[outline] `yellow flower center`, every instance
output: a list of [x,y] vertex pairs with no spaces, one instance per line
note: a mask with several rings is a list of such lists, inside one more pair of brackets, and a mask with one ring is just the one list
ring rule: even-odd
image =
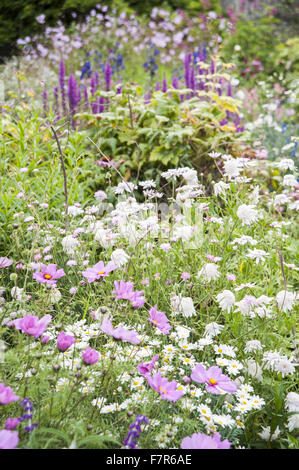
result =
[[104,274],[104,271],[100,271],[99,273],[98,271],[98,275],[100,275]]
[[51,279],[52,277],[52,275],[48,274],[44,274],[44,278],[47,279]]
[[218,382],[217,381],[211,378],[209,380],[210,384],[214,385]]

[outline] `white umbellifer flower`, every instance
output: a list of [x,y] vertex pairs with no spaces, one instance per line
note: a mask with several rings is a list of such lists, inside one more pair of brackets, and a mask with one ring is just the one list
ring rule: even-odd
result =
[[295,302],[296,298],[296,293],[290,291],[286,291],[284,290],[279,292],[276,296],[276,300],[278,305],[278,308],[284,312],[287,312],[288,310],[292,310],[294,302]]
[[245,353],[252,352],[260,350],[262,350],[262,346],[259,340],[251,340],[247,342],[244,351]]
[[235,304],[238,308],[238,309],[242,314],[246,316],[247,315],[251,316],[252,309],[256,306],[257,306],[257,300],[254,296],[250,295],[245,295],[243,299]]
[[295,371],[295,367],[293,363],[285,356],[283,356],[279,362],[274,366],[275,370],[277,373],[281,373],[282,377],[283,377],[288,374],[293,374]]
[[215,280],[220,277],[220,272],[219,272],[217,264],[213,263],[206,263],[198,273],[197,277],[202,277],[208,282]]
[[190,317],[196,315],[196,312],[194,306],[193,301],[191,297],[183,297],[180,295],[171,298],[171,305],[174,310],[175,310],[175,314],[181,314],[185,317]]
[[260,365],[253,359],[249,359],[246,361],[247,371],[248,375],[249,375],[254,379],[258,380],[260,382],[264,381],[263,380],[263,371]]
[[215,322],[210,322],[212,323],[207,324],[205,328],[205,335],[212,337],[216,336],[221,333],[221,332],[224,327],[224,326],[219,324]]
[[299,200],[297,200],[289,204],[289,209],[299,211]]
[[111,260],[116,266],[120,267],[126,264],[129,259],[129,255],[122,249],[117,249],[113,251],[111,255]]
[[286,406],[290,412],[295,411],[299,411],[299,394],[294,392],[289,392],[286,397],[285,402],[286,402]]
[[224,290],[224,291],[217,295],[216,299],[222,309],[223,310],[227,310],[229,313],[231,309],[235,302],[235,297],[233,293],[232,292],[228,290]]
[[22,302],[26,302],[29,298],[25,293],[23,288],[19,288],[16,286],[11,289],[11,294],[12,298],[18,301]]
[[182,326],[178,325],[177,327],[176,325],[176,333],[179,339],[182,339],[187,340],[190,334],[190,330]]
[[225,194],[226,188],[227,190],[230,186],[230,185],[222,181],[219,182],[214,184],[214,192],[215,196],[222,195],[220,194]]
[[57,289],[52,287],[50,297],[50,301],[51,303],[55,303],[59,302],[62,297],[62,296],[61,292]]
[[289,170],[294,171],[295,168],[294,161],[290,159],[282,159],[274,164],[278,169],[282,171],[283,170]]
[[83,210],[83,209],[74,205],[73,206],[69,206],[68,209],[68,214],[71,216],[75,216],[80,215],[85,212]]
[[244,235],[242,237],[234,239],[231,243],[234,245],[235,244],[242,245],[246,245],[244,244],[248,243],[254,246],[255,244],[259,243],[250,236]]
[[107,230],[103,228],[99,227],[94,230],[94,234],[95,241],[99,242],[103,248],[107,249],[112,246],[114,245],[116,236],[118,235],[113,234],[111,230]]
[[295,429],[299,429],[299,412],[298,412],[295,414],[291,415],[288,419],[288,423],[287,425],[290,432],[291,432]]
[[206,337],[201,339],[197,341],[197,345],[199,350],[203,350],[204,347],[209,345],[212,344],[213,344],[213,339],[209,336]]
[[156,188],[156,183],[152,180],[147,180],[145,181],[139,182],[139,185],[144,188],[142,189]]
[[242,168],[242,164],[240,160],[237,158],[228,158],[224,163],[224,174],[230,179],[237,177],[240,175],[240,172]]
[[246,256],[249,258],[254,259],[257,265],[260,261],[264,262],[266,256],[268,256],[270,255],[263,250],[257,249],[253,249],[252,251],[250,248]]
[[69,236],[64,237],[61,242],[62,244],[63,250],[69,255],[73,255],[78,247],[79,245],[79,241],[71,235],[67,235]]
[[270,426],[266,426],[268,427],[262,427],[262,432],[258,433],[258,434],[261,438],[262,439],[268,441],[272,441],[277,439],[280,433],[280,431],[278,425],[272,435],[270,431]]
[[186,181],[188,185],[196,185],[198,184],[198,180],[197,171],[193,169],[189,168],[191,169],[185,169],[187,170],[183,173],[183,177]]
[[183,241],[188,241],[191,237],[194,231],[194,227],[186,225],[181,225],[183,226],[179,226],[175,227],[174,232],[174,237]]
[[257,204],[260,198],[259,191],[259,186],[255,186],[253,190],[249,197],[253,202],[255,204]]
[[285,204],[289,203],[291,201],[289,197],[282,193],[283,194],[276,195],[273,202],[274,207],[276,207]]
[[243,204],[238,207],[237,214],[238,218],[242,221],[242,225],[249,225],[252,223],[257,221],[259,217],[259,211],[255,209],[255,205],[249,205]]
[[137,189],[137,186],[133,183],[123,181],[119,183],[117,187],[113,188],[113,192],[116,194],[123,194],[124,192],[128,192],[132,193],[134,189]]
[[285,175],[282,184],[284,186],[289,186],[293,188],[297,186],[297,181],[293,174],[287,174],[289,175]]

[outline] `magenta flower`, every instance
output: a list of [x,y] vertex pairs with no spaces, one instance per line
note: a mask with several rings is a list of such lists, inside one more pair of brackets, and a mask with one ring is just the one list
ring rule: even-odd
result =
[[133,344],[138,344],[142,341],[141,340],[136,332],[132,330],[130,331],[120,326],[118,326],[115,330],[112,325],[111,321],[106,318],[105,317],[100,328],[102,332],[103,332],[113,337],[118,340],[121,340],[129,342]]
[[99,359],[99,353],[95,350],[89,347],[86,347],[85,351],[82,352],[82,357],[85,363],[90,365],[96,363]]
[[33,336],[36,338],[40,336],[45,332],[48,325],[52,321],[52,317],[49,313],[40,319],[36,316],[32,315],[26,315],[25,317],[14,320],[9,323],[9,327],[10,326],[14,325],[16,329],[20,330],[23,332]]
[[15,449],[19,442],[18,433],[19,432],[15,431],[6,430],[5,429],[0,431],[0,449]]
[[175,402],[179,399],[184,395],[183,391],[178,389],[178,383],[174,380],[169,383],[168,378],[162,377],[160,370],[157,373],[152,376],[147,376],[146,378],[149,385],[160,394],[162,400],[166,400],[170,401]]
[[100,261],[92,267],[91,268],[87,268],[86,271],[83,271],[82,274],[87,280],[90,283],[94,282],[94,281],[106,276],[112,271],[118,268],[112,261],[108,262],[107,266],[105,266],[103,261]]
[[134,308],[138,308],[144,305],[145,301],[145,300],[143,296],[143,291],[133,291],[134,286],[132,282],[126,282],[122,280],[120,281],[114,281],[115,288],[116,289],[110,293],[115,294],[117,300],[118,299],[129,300]]
[[57,347],[59,351],[63,352],[67,350],[70,346],[76,342],[76,340],[73,336],[69,335],[66,335],[64,331],[62,331],[59,335],[57,339]]
[[224,392],[231,393],[236,393],[237,387],[235,383],[229,379],[229,377],[223,374],[221,369],[217,366],[213,366],[206,370],[202,364],[197,364],[193,370],[191,374],[191,378],[196,382],[201,383],[206,383],[206,391],[218,395]]
[[191,437],[187,437],[183,438],[181,445],[181,449],[230,449],[231,443],[226,439],[221,442],[221,437],[219,433],[216,433],[212,436],[208,436],[204,434],[200,433],[194,433]]
[[0,269],[7,267],[8,267],[13,264],[13,260],[11,260],[6,257],[0,257]]
[[18,401],[20,397],[14,394],[13,390],[8,386],[4,386],[6,385],[3,383],[1,383],[0,386],[0,404],[2,405],[6,405],[12,402]]
[[37,271],[33,273],[33,278],[39,282],[43,284],[52,285],[56,285],[56,280],[64,276],[66,274],[65,273],[63,269],[56,269],[57,264],[51,264],[47,265],[43,264],[41,266],[41,271]]
[[152,370],[154,367],[156,362],[159,358],[159,355],[155,355],[149,363],[140,363],[137,365],[137,369],[140,374],[145,375],[149,374]]
[[157,311],[157,305],[156,305],[149,310],[150,317],[147,319],[152,323],[165,335],[169,334],[170,331],[172,327],[170,325],[168,319],[164,313],[162,312]]
[[21,420],[21,418],[8,418],[5,423],[5,429],[7,430],[11,430],[15,429]]

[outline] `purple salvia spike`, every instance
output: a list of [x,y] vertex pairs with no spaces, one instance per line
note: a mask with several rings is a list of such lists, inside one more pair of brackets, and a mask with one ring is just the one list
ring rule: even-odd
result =
[[231,83],[228,83],[227,91],[227,95],[231,97],[232,95],[232,87]]
[[67,115],[66,95],[65,90],[65,65],[63,60],[61,60],[59,70],[59,84],[61,93],[62,105],[63,114],[66,115]]
[[45,88],[43,91],[42,97],[43,95],[43,108],[45,117],[46,117],[49,111],[48,104],[48,94]]
[[59,102],[58,98],[59,92],[59,87],[54,87],[53,93],[54,95],[54,107],[55,117],[55,121],[58,121],[60,119]]
[[214,74],[215,72],[215,64],[213,60],[211,58],[211,63],[210,70],[211,74]]
[[172,87],[176,89],[180,88],[179,87],[179,82],[177,76],[174,76],[172,80]]
[[69,107],[71,116],[72,123],[73,128],[74,126],[74,121],[73,116],[74,116],[77,104],[77,84],[73,74],[71,74],[69,78],[68,85],[68,91]]
[[165,93],[167,92],[168,85],[167,84],[167,80],[165,75],[164,73],[164,77],[162,83],[162,92]]
[[111,62],[107,61],[104,72],[105,80],[106,91],[109,91],[111,88],[111,77],[112,73],[110,63]]
[[185,82],[187,88],[190,88],[190,70],[191,58],[192,54],[191,53],[187,53],[185,56],[184,63],[185,70],[184,74]]
[[105,98],[101,97],[99,99],[99,113],[101,113],[105,111]]
[[160,84],[159,80],[156,84],[155,91],[159,91],[160,89]]

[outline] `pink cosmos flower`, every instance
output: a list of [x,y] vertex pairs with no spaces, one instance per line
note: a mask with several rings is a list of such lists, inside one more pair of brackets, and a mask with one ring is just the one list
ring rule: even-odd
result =
[[199,383],[207,383],[206,391],[215,394],[220,394],[224,392],[231,393],[236,393],[237,387],[235,383],[229,379],[229,377],[223,374],[221,369],[217,366],[213,366],[206,370],[203,365],[199,363],[195,367],[192,372],[191,375],[192,380]]
[[157,305],[156,305],[149,310],[150,317],[147,319],[156,326],[163,334],[168,335],[172,327],[170,325],[168,319],[164,313],[162,312],[157,311]]
[[216,433],[212,436],[208,436],[204,434],[200,433],[194,433],[191,437],[187,437],[183,438],[181,445],[181,449],[230,449],[231,443],[226,439],[221,442],[221,435],[218,433]]
[[106,266],[105,266],[103,261],[100,261],[92,267],[86,269],[86,271],[83,271],[82,274],[87,280],[90,283],[107,276],[110,272],[118,268],[117,267],[113,262],[110,261]]
[[21,420],[21,418],[8,418],[5,422],[5,429],[7,430],[11,430],[15,429]]
[[0,386],[0,404],[2,405],[6,405],[12,402],[18,401],[20,397],[14,394],[13,390],[8,386],[6,387],[4,383],[1,383]]
[[64,270],[62,269],[56,269],[57,264],[48,264],[50,265],[41,264],[40,268],[41,270],[33,273],[33,278],[39,282],[43,284],[52,285],[56,285],[56,280],[64,276],[65,274]]
[[64,331],[62,331],[59,335],[57,339],[57,346],[59,351],[63,352],[67,350],[70,346],[76,342],[76,340],[73,336],[69,335],[66,335]]
[[106,318],[105,317],[100,328],[102,332],[103,332],[113,337],[118,340],[121,340],[129,342],[133,344],[138,344],[142,341],[138,335],[136,331],[130,330],[130,331],[120,326],[118,326],[115,330],[110,320]]
[[52,317],[49,313],[40,319],[36,316],[32,315],[26,315],[25,317],[14,320],[8,324],[10,326],[14,325],[16,329],[20,330],[23,332],[33,336],[36,338],[40,336],[45,332],[48,325],[52,321]]
[[6,430],[5,429],[0,431],[0,449],[15,449],[19,442],[18,433],[19,432],[15,431]]
[[0,269],[7,267],[8,267],[13,264],[13,260],[11,260],[6,257],[0,257]]
[[140,374],[145,375],[149,374],[152,370],[154,367],[156,362],[159,358],[159,355],[155,355],[149,363],[140,363],[137,365],[137,369]]
[[168,378],[162,377],[160,370],[152,376],[146,376],[147,381],[151,388],[152,388],[160,394],[162,400],[167,400],[173,402],[175,402],[183,396],[184,394],[182,391],[177,389],[178,383],[174,380],[169,383]]
[[82,352],[82,357],[85,363],[89,365],[96,363],[99,359],[99,353],[95,350],[89,347],[86,347],[85,351]]
[[122,280],[120,281],[114,281],[115,288],[116,289],[110,293],[115,294],[117,299],[129,300],[134,308],[138,308],[144,305],[145,301],[144,297],[143,296],[143,291],[133,291],[134,286],[132,282],[126,282]]

